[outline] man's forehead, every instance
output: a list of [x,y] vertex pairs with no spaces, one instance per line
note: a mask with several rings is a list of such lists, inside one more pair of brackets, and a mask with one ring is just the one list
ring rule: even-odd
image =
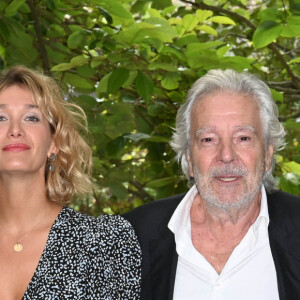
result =
[[[257,132],[256,128],[250,125],[237,125],[239,126],[234,126],[233,125],[232,130],[234,133],[239,132],[246,131],[254,133],[258,133]],[[218,126],[207,126],[205,127],[200,127],[196,132],[197,135],[199,135],[207,133],[217,133],[219,129]]]

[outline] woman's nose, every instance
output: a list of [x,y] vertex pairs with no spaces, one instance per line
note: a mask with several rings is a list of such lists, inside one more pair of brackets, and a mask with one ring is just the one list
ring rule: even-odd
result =
[[23,135],[23,130],[21,125],[20,122],[13,122],[11,125],[9,132],[9,135],[12,137],[19,137]]

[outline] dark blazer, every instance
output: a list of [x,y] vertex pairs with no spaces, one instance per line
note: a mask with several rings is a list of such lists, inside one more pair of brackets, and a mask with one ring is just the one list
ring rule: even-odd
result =
[[[140,243],[143,255],[142,268],[142,300],[172,300],[178,256],[176,252],[174,236],[167,226],[170,219],[173,213],[185,194],[181,194],[168,198],[151,202],[123,215],[134,227]],[[270,216],[269,231],[270,244],[276,270],[280,300],[300,300],[300,198],[290,194],[278,191],[271,194],[267,194],[269,215]]]

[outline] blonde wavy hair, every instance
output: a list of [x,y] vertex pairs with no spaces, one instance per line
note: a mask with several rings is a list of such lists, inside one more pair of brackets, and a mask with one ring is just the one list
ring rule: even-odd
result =
[[41,73],[22,66],[15,66],[8,70],[1,73],[0,80],[0,92],[6,88],[14,85],[18,85],[25,88],[32,94],[34,104],[37,105],[49,123],[54,142],[58,150],[54,163],[54,172],[49,171],[48,165],[45,161],[46,169],[45,177],[47,197],[51,201],[64,205],[68,204],[74,196],[82,197],[92,192],[91,172],[92,162],[92,150],[88,143],[89,134],[87,128],[87,121],[85,113],[79,106],[69,102],[64,99],[62,91],[54,79]]

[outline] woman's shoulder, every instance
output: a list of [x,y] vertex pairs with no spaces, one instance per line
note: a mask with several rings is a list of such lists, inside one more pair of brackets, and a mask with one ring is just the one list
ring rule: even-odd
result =
[[131,227],[130,223],[121,216],[119,215],[101,215],[97,217],[91,216],[81,212],[75,210],[75,209],[68,207],[64,207],[58,216],[58,222],[63,223],[68,223],[73,226],[84,227],[88,225],[92,227],[89,228],[97,227],[95,228],[103,227],[103,229],[108,228],[111,230],[113,228],[116,230],[123,230]]
[[103,244],[107,238],[110,242],[114,241],[117,242],[123,239],[131,239],[135,240],[135,234],[133,228],[129,222],[122,217],[118,215],[101,215],[97,218],[77,211],[69,207],[64,207],[60,213],[57,219],[56,224],[60,230],[64,230],[74,236],[80,237],[81,236],[83,237],[82,241],[85,241],[84,237],[91,241],[101,240],[102,244]]

